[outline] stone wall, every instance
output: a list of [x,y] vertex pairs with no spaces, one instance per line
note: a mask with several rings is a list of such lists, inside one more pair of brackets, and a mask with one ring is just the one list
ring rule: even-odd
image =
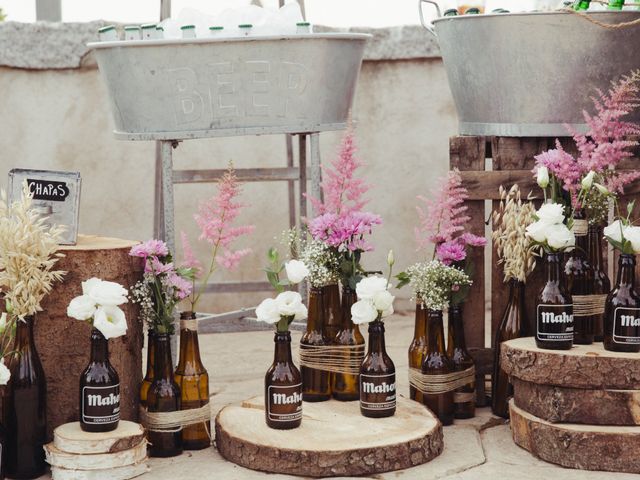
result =
[[[154,142],[117,142],[111,133],[113,128],[105,86],[84,44],[93,39],[101,22],[83,24],[9,23],[0,25],[0,71],[0,89],[3,93],[3,107],[0,111],[0,136],[3,148],[0,157],[0,176],[15,167],[79,170],[83,179],[80,222],[80,232],[136,239],[150,238],[153,228],[153,194]],[[456,133],[456,113],[435,39],[419,27],[372,30],[374,37],[367,49],[357,91],[353,114],[357,124],[357,140],[360,156],[367,164],[362,173],[374,187],[370,193],[369,209],[384,216],[384,225],[376,230],[373,239],[377,251],[365,256],[366,267],[382,269],[389,248],[395,249],[399,270],[417,259],[413,235],[416,195],[425,194],[447,170],[448,137]],[[284,136],[263,136],[259,137],[212,139],[183,142],[174,154],[176,168],[224,168],[231,159],[237,167],[284,166],[286,161]],[[243,200],[250,205],[242,215],[241,221],[256,224],[256,234],[241,243],[254,249],[254,254],[245,260],[238,271],[223,276],[227,280],[261,280],[265,253],[288,223],[286,183],[262,183],[245,185]],[[213,185],[176,185],[176,227],[196,238],[197,232],[192,215],[199,201],[214,193]],[[217,311],[254,304],[265,295],[221,295],[206,300],[204,310]],[[334,158],[341,136],[338,132],[321,134],[321,150],[324,163]],[[408,290],[398,294],[408,298]]]

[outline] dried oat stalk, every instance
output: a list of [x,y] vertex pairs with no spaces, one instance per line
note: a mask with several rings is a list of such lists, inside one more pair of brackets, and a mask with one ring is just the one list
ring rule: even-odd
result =
[[7,303],[7,308],[11,316],[21,319],[43,310],[40,305],[42,300],[51,290],[54,282],[60,281],[66,272],[54,270],[55,263],[64,255],[57,253],[60,238],[65,228],[59,226],[49,227],[35,211],[31,210],[32,196],[25,180],[21,198],[9,205],[4,190],[0,195],[0,285]]
[[505,282],[513,279],[524,282],[535,266],[535,260],[527,238],[525,234],[526,227],[534,221],[535,208],[530,201],[522,201],[518,185],[514,184],[508,192],[501,186],[499,191],[501,200],[499,210],[493,212],[493,222],[494,228],[492,236],[494,245],[499,259],[499,263],[503,265],[504,277]]

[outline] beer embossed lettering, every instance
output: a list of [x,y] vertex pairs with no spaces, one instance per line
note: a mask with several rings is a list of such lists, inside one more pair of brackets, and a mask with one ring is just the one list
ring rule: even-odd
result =
[[625,352],[640,352],[640,296],[635,289],[635,274],[636,260],[634,255],[626,254],[621,254],[618,263],[619,267],[616,285],[609,295],[605,305],[604,338],[604,346],[606,350]]
[[369,335],[368,351],[363,361],[360,371],[359,387],[360,407],[362,415],[366,417],[379,418],[393,416],[396,410],[396,383],[395,366],[385,350],[384,325],[380,319],[371,322],[368,329]]
[[545,253],[545,273],[547,280],[537,299],[536,306],[536,344],[538,348],[562,350],[570,349],[573,345],[574,328],[573,317],[573,306],[571,298],[566,292],[562,283],[561,268],[560,262],[563,254],[557,253]]
[[302,418],[302,378],[300,372],[292,361],[291,350],[291,336],[289,331],[283,332],[277,331],[274,338],[275,346],[274,359],[273,363],[265,375],[265,410],[266,422],[269,427],[276,429],[292,429],[300,426]]
[[80,378],[80,425],[83,431],[94,432],[108,432],[116,429],[120,418],[120,386],[118,374],[109,362],[108,353],[108,341],[99,330],[93,328],[91,332],[91,356],[90,361]]

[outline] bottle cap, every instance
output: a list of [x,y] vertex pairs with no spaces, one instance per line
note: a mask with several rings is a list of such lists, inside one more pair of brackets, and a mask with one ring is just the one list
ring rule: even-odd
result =
[[470,8],[465,11],[465,14],[480,14],[480,10],[478,8],[474,7]]
[[109,31],[114,30],[116,29],[114,25],[110,25],[102,27],[98,31],[98,33],[104,33]]
[[213,26],[209,27],[209,30],[216,31],[220,31],[224,29],[224,27],[222,26]]
[[185,26],[181,26],[181,30],[184,30],[195,29],[195,25],[183,25]]
[[251,24],[242,24],[238,25],[238,28],[251,28],[254,26]]
[[457,16],[458,14],[458,13],[457,9],[453,8],[449,9],[448,9],[444,12],[444,16]]
[[161,26],[157,26],[156,29],[158,31],[164,31],[164,28]]
[[141,29],[145,30],[146,29],[157,29],[156,24],[143,24],[142,26],[141,24]]
[[140,29],[140,27],[138,26],[125,26],[124,29],[126,31],[139,31]]
[[309,23],[311,22],[299,22],[295,24],[297,25],[295,26],[304,27],[312,25]]

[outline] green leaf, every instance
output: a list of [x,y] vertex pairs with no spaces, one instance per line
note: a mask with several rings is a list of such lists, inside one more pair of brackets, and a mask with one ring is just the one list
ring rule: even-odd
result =
[[270,247],[268,251],[267,256],[270,262],[270,263],[275,264],[279,263],[279,254],[277,250],[273,247]]
[[632,201],[631,201],[627,204],[627,208],[628,218],[631,217],[635,204],[635,200]]
[[401,272],[394,276],[398,280],[398,284],[395,287],[399,289],[402,288],[410,283],[410,276],[405,272]]

